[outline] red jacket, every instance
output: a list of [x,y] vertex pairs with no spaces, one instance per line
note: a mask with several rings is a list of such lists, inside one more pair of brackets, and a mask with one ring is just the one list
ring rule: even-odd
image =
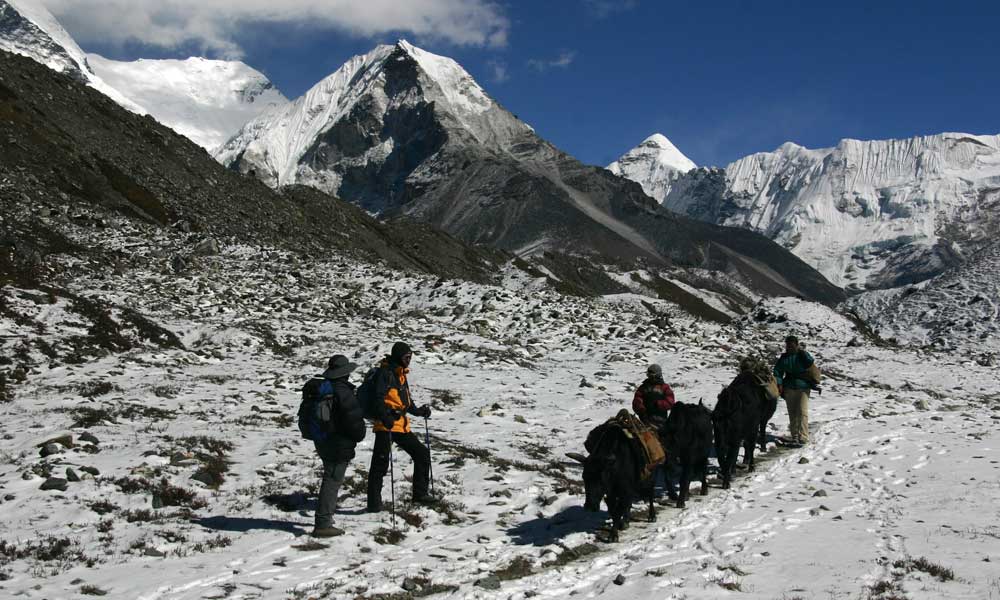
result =
[[670,386],[661,380],[657,381],[647,379],[637,388],[633,401],[633,411],[645,421],[652,417],[660,417],[665,418],[675,403],[675,396]]

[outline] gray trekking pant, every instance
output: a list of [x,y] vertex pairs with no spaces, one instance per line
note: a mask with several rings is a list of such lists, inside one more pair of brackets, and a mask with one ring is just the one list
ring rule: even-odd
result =
[[349,460],[329,460],[321,455],[323,459],[323,473],[318,502],[315,514],[315,525],[316,529],[332,527],[333,519],[338,503],[338,496],[339,490],[344,480]]

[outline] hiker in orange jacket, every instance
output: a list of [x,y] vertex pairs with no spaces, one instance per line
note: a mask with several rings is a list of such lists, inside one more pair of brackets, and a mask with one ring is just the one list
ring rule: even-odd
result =
[[413,485],[412,500],[418,503],[432,503],[433,499],[428,492],[430,467],[430,451],[411,430],[410,415],[428,418],[432,412],[428,405],[417,407],[412,400],[408,384],[409,365],[412,358],[412,351],[406,343],[398,342],[393,345],[390,355],[382,361],[375,389],[375,397],[384,399],[376,407],[377,417],[374,424],[375,442],[368,478],[367,507],[368,512],[378,512],[382,510],[381,495],[384,477],[389,468],[391,444],[395,444],[409,455],[414,463],[412,479]]

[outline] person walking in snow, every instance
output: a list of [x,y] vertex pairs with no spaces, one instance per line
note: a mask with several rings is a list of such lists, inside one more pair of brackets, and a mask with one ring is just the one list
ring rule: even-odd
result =
[[354,458],[356,444],[364,440],[366,428],[361,409],[355,395],[355,388],[348,380],[349,375],[358,367],[343,355],[335,355],[328,361],[328,367],[321,377],[324,381],[320,388],[321,393],[333,395],[331,422],[334,428],[332,434],[324,440],[314,442],[315,448],[323,463],[323,471],[318,503],[315,514],[315,527],[312,535],[318,537],[331,537],[344,534],[343,530],[333,526],[333,517],[337,507],[339,490],[344,480],[348,464]]
[[785,352],[779,357],[774,366],[773,371],[781,396],[785,399],[789,420],[789,437],[794,444],[803,445],[809,442],[808,418],[809,395],[813,385],[807,377],[807,372],[814,363],[814,358],[800,346],[798,338],[790,334],[785,341]]
[[[661,366],[657,364],[652,364],[647,367],[646,379],[637,387],[633,400],[633,411],[639,416],[643,423],[655,430],[661,439],[661,443],[666,447],[662,432],[670,410],[675,405],[675,398],[673,390],[664,380]],[[668,495],[672,499],[676,499],[676,491],[679,467],[670,455],[661,469]],[[658,476],[654,474],[654,485]]]
[[368,475],[367,512],[379,512],[383,509],[381,496],[384,477],[389,469],[391,444],[395,445],[405,451],[413,461],[412,488],[412,500],[418,503],[432,503],[433,499],[428,493],[430,468],[430,451],[411,430],[410,415],[427,418],[432,414],[428,405],[418,407],[413,403],[408,384],[409,365],[412,359],[412,351],[405,342],[396,342],[390,352],[381,363],[375,386],[375,397],[383,400],[376,404],[376,418],[374,423],[375,441],[371,463]]

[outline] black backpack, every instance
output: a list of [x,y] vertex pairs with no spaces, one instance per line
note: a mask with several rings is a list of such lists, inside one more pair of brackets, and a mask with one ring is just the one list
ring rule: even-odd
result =
[[376,390],[378,377],[382,367],[376,366],[365,373],[362,384],[358,388],[356,392],[356,396],[364,418],[371,421],[378,420],[380,411],[378,409],[380,404],[384,399],[376,397]]
[[303,438],[318,442],[327,441],[334,431],[333,419],[336,399],[333,388],[333,384],[330,380],[317,376],[309,380],[302,388],[302,399],[298,412],[298,427]]

